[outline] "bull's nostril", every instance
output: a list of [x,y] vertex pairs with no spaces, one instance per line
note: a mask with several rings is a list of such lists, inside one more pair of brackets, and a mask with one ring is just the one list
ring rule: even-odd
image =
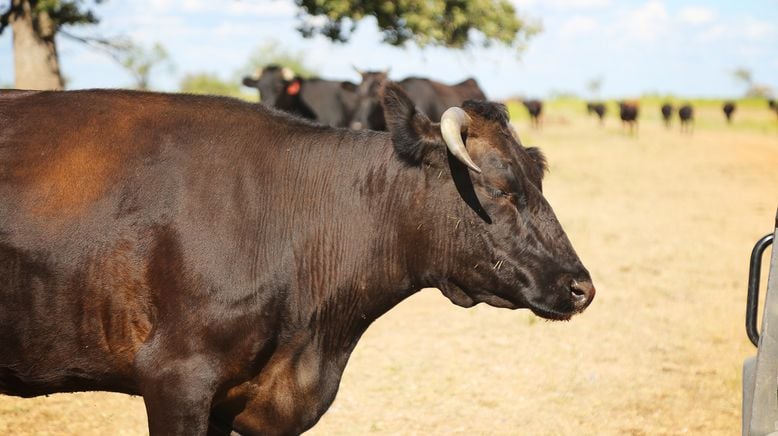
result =
[[570,285],[570,289],[572,296],[575,301],[577,305],[584,307],[590,303],[594,297],[596,291],[592,283],[588,281],[584,281],[580,282],[575,280],[574,279]]

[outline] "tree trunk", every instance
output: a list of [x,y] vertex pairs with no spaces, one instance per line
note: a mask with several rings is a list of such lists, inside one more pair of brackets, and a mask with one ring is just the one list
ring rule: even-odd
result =
[[10,18],[13,35],[13,42],[15,73],[15,87],[21,89],[31,89],[42,90],[63,89],[64,85],[60,72],[55,40],[56,26],[47,12],[40,12],[33,16],[29,0],[13,0],[13,6],[22,6]]

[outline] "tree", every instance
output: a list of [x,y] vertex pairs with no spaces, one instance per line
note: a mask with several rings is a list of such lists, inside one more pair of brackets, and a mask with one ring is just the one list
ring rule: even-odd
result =
[[242,92],[239,81],[225,81],[215,74],[207,73],[191,73],[184,76],[179,85],[179,92],[197,94],[220,95],[233,97],[255,102],[257,101],[257,93],[253,92],[249,94]]
[[751,97],[768,98],[773,95],[773,91],[771,87],[765,84],[755,82],[752,72],[748,68],[736,68],[732,73],[734,78],[743,83],[746,87],[745,97]]
[[749,69],[743,68],[738,68],[733,71],[733,75],[735,79],[739,81],[744,83],[749,89],[753,86],[753,77],[752,73]]
[[[35,89],[62,89],[64,85],[60,69],[55,37],[63,26],[97,23],[97,19],[90,9],[84,8],[82,0],[11,0],[8,10],[0,13],[0,35],[9,25],[13,32],[15,83],[16,88]],[[91,0],[96,5],[104,0]]]
[[[305,36],[320,34],[334,41],[345,42],[351,37],[359,21],[368,16],[374,17],[386,43],[400,47],[410,40],[422,47],[429,45],[462,48],[474,43],[487,46],[494,42],[521,48],[529,38],[540,30],[538,25],[529,24],[518,16],[510,0],[446,0],[424,1],[402,0],[394,1],[334,0],[294,0],[301,9],[299,31]],[[475,37],[480,32],[480,38]]]
[[599,76],[592,79],[587,82],[587,88],[593,98],[598,98],[601,89],[604,81],[603,77]]
[[166,67],[172,70],[172,65],[167,50],[160,43],[156,43],[149,48],[129,43],[125,50],[116,55],[119,62],[133,77],[135,81],[134,88],[141,90],[148,90],[150,83],[150,77],[152,70],[158,67]]
[[236,80],[239,81],[243,74],[248,71],[252,72],[271,64],[275,64],[289,68],[298,76],[305,78],[315,76],[314,70],[306,64],[304,52],[291,52],[286,49],[276,40],[269,40],[262,45],[256,48],[251,54],[244,71],[237,73],[241,76]]

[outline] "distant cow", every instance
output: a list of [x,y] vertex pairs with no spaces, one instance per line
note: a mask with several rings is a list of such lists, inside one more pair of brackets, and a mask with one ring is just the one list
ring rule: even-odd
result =
[[541,127],[542,123],[542,117],[543,105],[542,101],[535,99],[530,100],[524,100],[523,104],[529,113],[531,125],[533,128],[537,128]]
[[[453,85],[448,85],[422,77],[409,77],[396,83],[405,90],[407,94],[418,108],[433,121],[438,121],[443,113],[448,107],[461,105],[465,100],[485,100],[486,96],[481,89],[475,79],[470,78]],[[363,71],[357,70],[363,79],[357,88],[357,100],[356,109],[351,118],[350,128],[355,129],[386,130],[386,123],[380,102],[379,93],[382,86],[388,82],[388,71]]]
[[778,103],[773,99],[769,99],[768,102],[768,107],[778,115]]
[[725,115],[726,119],[728,123],[731,123],[733,114],[736,110],[736,106],[735,102],[731,101],[726,101],[723,105],[723,111]]
[[307,79],[296,77],[290,69],[276,65],[271,65],[259,70],[253,77],[244,77],[243,82],[245,86],[258,89],[261,103],[269,107],[273,107],[327,125],[335,127],[347,127],[350,115],[354,109],[356,102],[356,85],[346,81],[332,81],[315,78]]
[[590,115],[594,113],[599,119],[601,126],[604,122],[604,117],[606,113],[606,106],[601,102],[587,102],[587,113]]
[[421,288],[436,287],[456,305],[467,307],[482,303],[505,308],[527,308],[546,319],[566,320],[588,307],[596,290],[541,190],[546,163],[540,150],[522,146],[501,104],[470,101],[446,111],[438,125],[421,113],[397,85],[388,84],[383,97],[388,132],[363,132],[318,125],[265,107],[223,97],[104,90],[53,92],[0,91],[0,364],[0,394],[28,397],[64,392],[103,390],[143,396],[151,435],[259,434],[277,435],[300,434],[315,424],[334,400],[345,366],[360,337],[373,321]]
[[661,107],[661,114],[665,125],[668,129],[670,126],[672,117],[674,110],[672,104],[668,103],[664,103]]
[[629,134],[633,134],[637,132],[637,127],[639,112],[639,103],[636,101],[623,101],[619,103],[620,111],[620,118],[624,127],[628,128]]
[[680,121],[680,126],[681,132],[685,131],[689,133],[693,132],[694,122],[694,112],[693,108],[690,104],[686,103],[679,108],[678,113]]

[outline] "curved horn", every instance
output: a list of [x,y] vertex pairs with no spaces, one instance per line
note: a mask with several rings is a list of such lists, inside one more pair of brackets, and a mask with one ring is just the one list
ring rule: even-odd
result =
[[287,67],[283,67],[281,71],[282,75],[282,78],[286,81],[290,81],[294,79],[295,75],[295,74],[292,70]]
[[451,107],[442,114],[440,126],[442,136],[449,150],[458,160],[477,173],[481,173],[481,169],[472,161],[465,147],[461,136],[461,132],[467,129],[470,123],[471,119],[464,110],[458,107]]
[[264,70],[264,68],[257,68],[254,73],[252,77],[254,79],[258,79],[261,77]]
[[363,75],[364,73],[365,72],[359,69],[359,68],[352,64],[352,67],[358,74]]

